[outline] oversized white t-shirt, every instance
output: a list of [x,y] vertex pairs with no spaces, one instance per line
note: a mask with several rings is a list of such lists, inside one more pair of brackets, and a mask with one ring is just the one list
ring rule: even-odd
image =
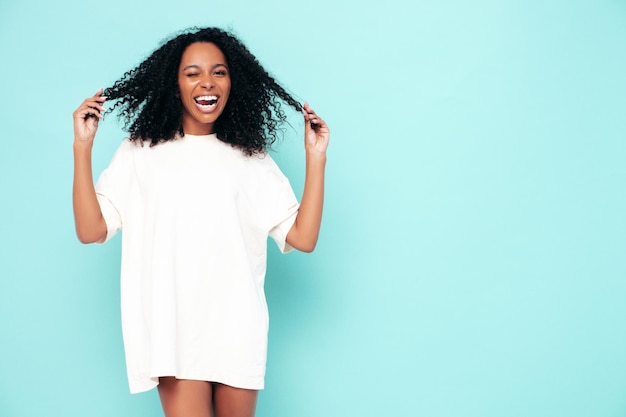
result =
[[118,149],[109,166],[101,175],[96,186],[98,200],[107,225],[107,240],[122,228],[121,294],[122,326],[130,390],[134,393],[149,390],[157,385],[159,376],[175,376],[179,378],[219,382],[240,388],[262,389],[264,385],[268,327],[268,314],[264,291],[268,234],[284,253],[291,249],[285,240],[297,214],[298,202],[288,181],[269,155],[246,156],[242,151],[217,139],[216,135],[186,136],[154,146],[125,140]]

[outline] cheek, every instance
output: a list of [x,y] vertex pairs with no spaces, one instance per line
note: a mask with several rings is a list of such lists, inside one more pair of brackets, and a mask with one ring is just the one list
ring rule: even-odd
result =
[[191,109],[195,108],[195,102],[194,102],[184,95],[178,94],[178,100],[180,107],[182,111],[187,113],[192,110]]
[[226,81],[222,87],[222,89],[226,94],[229,98],[231,91],[231,84],[230,79],[227,83]]

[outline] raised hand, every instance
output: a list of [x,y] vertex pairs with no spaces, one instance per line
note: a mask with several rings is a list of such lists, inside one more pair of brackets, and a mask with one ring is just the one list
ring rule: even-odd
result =
[[324,195],[324,184],[326,157],[326,151],[329,143],[330,131],[326,123],[308,105],[305,101],[302,111],[304,117],[305,127],[304,139],[306,154],[306,171],[304,189],[298,213],[295,221],[287,236],[287,242],[293,247],[305,252],[310,252],[315,248],[319,234],[322,215]]
[[328,146],[330,135],[330,131],[326,123],[316,114],[314,110],[310,108],[309,104],[305,101],[302,111],[305,123],[305,131],[304,135],[305,141],[305,148],[307,152],[325,155]]
[[74,124],[74,170],[73,201],[76,231],[80,241],[84,243],[102,242],[106,238],[107,228],[97,198],[93,182],[91,153],[93,142],[97,129],[99,120],[103,118],[104,109],[103,104],[107,98],[102,95],[104,90],[100,89],[95,95],[84,100],[73,114]]
[[95,95],[84,100],[78,108],[73,114],[74,124],[74,131],[75,141],[80,142],[93,142],[98,126],[99,120],[103,118],[103,113],[107,110],[102,106],[108,97],[103,96],[103,89],[99,89]]

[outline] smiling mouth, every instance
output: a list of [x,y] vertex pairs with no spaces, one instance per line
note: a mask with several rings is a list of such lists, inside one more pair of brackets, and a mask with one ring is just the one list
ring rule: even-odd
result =
[[215,109],[218,101],[219,97],[215,95],[204,95],[202,96],[198,96],[194,98],[194,100],[199,109],[205,112],[209,112]]

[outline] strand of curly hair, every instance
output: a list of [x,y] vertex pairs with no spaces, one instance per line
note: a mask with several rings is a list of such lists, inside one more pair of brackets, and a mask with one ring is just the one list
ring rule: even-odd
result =
[[214,124],[215,132],[220,140],[239,148],[248,155],[265,152],[278,138],[279,127],[287,120],[280,104],[285,103],[296,110],[301,111],[301,105],[275,81],[242,43],[234,35],[217,28],[192,28],[165,42],[137,67],[127,72],[109,88],[105,89],[104,94],[110,100],[116,101],[111,110],[118,108],[120,118],[133,141],[149,141],[152,146],[184,135],[182,124],[183,105],[180,99],[177,74],[183,51],[191,44],[197,42],[209,42],[215,44],[222,52],[226,58],[231,79],[231,89],[229,98],[223,112]]

